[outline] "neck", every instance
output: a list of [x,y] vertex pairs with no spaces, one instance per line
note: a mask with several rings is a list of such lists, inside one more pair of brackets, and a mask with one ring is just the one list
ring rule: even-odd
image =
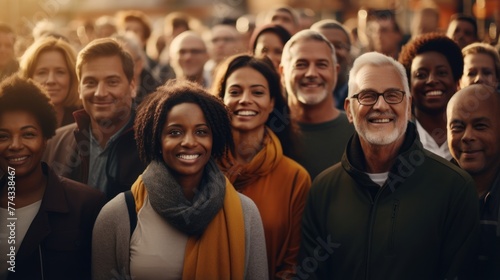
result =
[[361,138],[360,137],[361,146],[365,156],[367,172],[370,173],[379,173],[388,172],[394,164],[397,158],[399,150],[401,147],[404,140],[404,135],[397,140],[393,143],[388,145],[374,145],[369,143]]
[[263,143],[265,128],[263,125],[262,127],[251,131],[241,131],[233,129],[232,133],[236,149],[235,154],[235,158],[237,162],[244,164],[249,163],[255,156],[263,147]]
[[[46,186],[47,181],[47,177],[43,173],[42,168],[40,163],[37,169],[27,176],[23,177],[15,177],[15,200],[14,198],[16,208],[21,208],[36,202],[42,199]],[[8,205],[8,196],[8,183],[2,187],[1,199],[0,203],[1,207],[6,208],[13,205]],[[7,182],[10,182],[7,173]]]
[[177,181],[182,188],[182,190],[186,199],[190,201],[194,198],[195,193],[196,193],[201,181],[203,173],[202,174],[193,176],[182,176],[184,177],[177,178]]
[[128,115],[118,121],[110,123],[100,123],[93,121],[91,123],[91,132],[94,137],[98,141],[101,148],[104,148],[108,142],[110,138],[114,135],[122,128],[127,124],[130,118],[130,111]]
[[61,127],[64,115],[64,106],[60,105],[56,105],[58,106],[54,106],[54,108],[56,112],[57,127]]
[[415,109],[415,117],[423,128],[427,131],[438,145],[442,145],[447,140],[446,117],[445,112],[435,113],[437,114],[431,114],[424,112]]
[[331,98],[327,98],[327,99],[317,104],[313,105],[306,105],[300,102],[294,97],[289,97],[289,105],[291,113],[291,118],[296,121],[302,123],[321,123],[333,120],[339,116],[340,112],[334,105],[333,94],[332,94]]

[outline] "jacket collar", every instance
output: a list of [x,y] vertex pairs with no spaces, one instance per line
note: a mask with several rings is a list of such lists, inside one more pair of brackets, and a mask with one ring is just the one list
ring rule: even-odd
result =
[[59,177],[50,169],[46,163],[42,162],[42,169],[47,178],[47,186],[38,212],[34,218],[25,236],[17,254],[18,259],[22,259],[33,254],[33,253],[51,231],[49,219],[49,212],[64,213],[69,212],[69,203]]
[[[409,122],[405,134],[405,138],[401,147],[396,161],[389,171],[389,177],[386,183],[387,185],[388,183],[393,191],[407,178],[413,173],[408,170],[415,167],[411,165],[414,160],[410,158],[415,150],[419,150],[421,154],[417,155],[416,159],[424,160],[424,152],[417,133],[415,124]],[[366,162],[364,153],[361,147],[361,143],[359,138],[359,134],[355,132],[349,141],[346,147],[346,150],[342,158],[342,166],[359,184],[373,190],[381,188],[373,182],[366,173]]]
[[[77,125],[78,129],[75,133],[84,131],[88,132],[86,133],[87,137],[85,138],[89,138],[89,135],[87,135],[90,131],[89,128],[91,124],[91,120],[90,115],[83,109],[81,109],[74,112],[73,111],[73,116]],[[135,111],[134,107],[132,107],[130,116],[129,121],[125,124],[125,128],[126,127],[122,133],[128,132],[129,130],[133,130],[133,121],[135,118]],[[77,136],[77,141],[80,137]]]

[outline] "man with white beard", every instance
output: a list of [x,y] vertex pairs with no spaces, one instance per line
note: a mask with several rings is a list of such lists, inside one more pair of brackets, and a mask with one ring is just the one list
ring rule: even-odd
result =
[[280,69],[282,80],[286,87],[288,102],[290,109],[291,120],[297,123],[300,129],[294,140],[294,153],[290,156],[307,169],[312,179],[325,169],[339,162],[348,140],[354,131],[353,127],[348,121],[346,114],[335,107],[335,101],[332,92],[336,85],[339,68],[334,48],[327,38],[316,31],[310,30],[303,30],[294,35],[284,46]]
[[372,52],[362,55],[355,61],[349,76],[349,92],[344,106],[349,120],[354,124],[356,132],[349,141],[341,162],[326,170],[314,180],[303,215],[301,250],[297,275],[304,279],[458,279],[467,278],[469,271],[473,266],[479,231],[479,213],[473,180],[467,173],[440,157],[424,149],[418,137],[415,124],[408,122],[411,118],[411,95],[404,67],[393,59],[379,53]]

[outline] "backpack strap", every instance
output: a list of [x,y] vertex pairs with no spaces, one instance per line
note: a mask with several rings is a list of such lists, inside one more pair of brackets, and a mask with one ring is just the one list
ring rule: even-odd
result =
[[132,234],[136,227],[137,223],[137,215],[135,201],[132,193],[131,190],[128,190],[124,192],[126,204],[127,204],[127,208],[129,216],[130,226],[130,236],[131,238]]

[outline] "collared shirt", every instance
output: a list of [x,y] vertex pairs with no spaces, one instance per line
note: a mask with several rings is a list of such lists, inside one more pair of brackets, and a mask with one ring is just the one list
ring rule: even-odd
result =
[[[107,165],[108,157],[113,144],[116,140],[125,130],[129,125],[132,120],[132,117],[130,117],[129,121],[108,140],[104,149],[100,146],[99,141],[95,138],[93,133],[90,133],[90,144],[89,167],[89,175],[87,184],[92,187],[98,189],[106,194],[106,187],[108,183],[107,172],[108,170],[111,174],[115,174],[117,169],[117,162],[111,160],[108,167]],[[92,132],[91,128],[88,129]]]
[[498,175],[488,192],[479,198],[480,212],[481,242],[479,252],[479,271],[483,274],[481,279],[499,279],[500,275],[500,269],[498,266],[500,258],[500,250],[499,252],[500,244],[500,175]]
[[429,151],[436,154],[449,161],[452,159],[451,153],[450,153],[447,142],[445,141],[440,147],[428,132],[423,128],[416,118],[414,121],[416,125],[420,140],[424,148]]

